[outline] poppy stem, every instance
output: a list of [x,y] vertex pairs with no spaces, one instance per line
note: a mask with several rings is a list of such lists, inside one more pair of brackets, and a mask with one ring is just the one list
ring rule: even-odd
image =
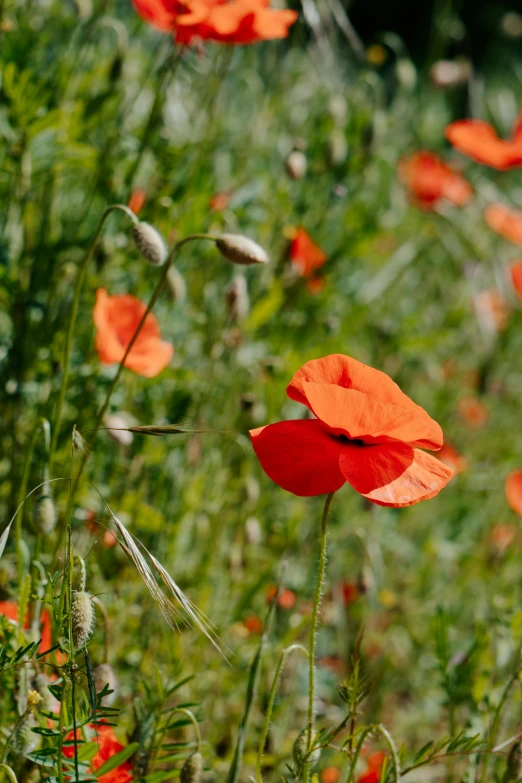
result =
[[69,374],[71,353],[75,327],[77,318],[81,293],[86,274],[88,264],[92,256],[107,218],[112,211],[120,210],[126,213],[135,224],[139,220],[129,208],[119,203],[108,207],[103,214],[90,244],[77,270],[71,311],[65,339],[62,378],[52,428],[52,437],[49,452],[49,473],[52,470],[58,439]]
[[[312,752],[314,718],[315,694],[315,652],[319,609],[320,605],[326,564],[327,536],[327,520],[334,492],[327,495],[323,511],[320,530],[320,554],[318,572],[316,582],[309,641],[309,679],[307,733],[307,756]],[[310,760],[304,763],[304,772],[303,779],[308,781],[310,770]]]

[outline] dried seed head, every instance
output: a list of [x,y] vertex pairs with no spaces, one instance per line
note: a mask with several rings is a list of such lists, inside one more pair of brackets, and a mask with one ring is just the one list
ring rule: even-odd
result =
[[320,749],[316,749],[307,756],[307,732],[304,728],[298,736],[293,747],[293,755],[295,764],[299,767],[301,767],[305,761],[312,767],[318,762],[321,754]]
[[299,150],[293,150],[288,157],[286,161],[286,168],[289,175],[296,180],[302,179],[305,175],[307,170],[307,159],[304,153]]
[[136,245],[142,256],[153,266],[160,266],[167,260],[167,247],[162,237],[154,227],[145,222],[138,222],[133,227],[133,234]]
[[31,730],[36,726],[36,722],[32,713],[29,713],[20,721],[16,729],[13,739],[13,749],[17,756],[24,756],[36,748],[38,741],[38,735]]
[[40,495],[35,504],[33,510],[33,520],[34,526],[38,532],[45,535],[49,534],[54,530],[57,518],[55,505],[50,494],[45,493]]
[[200,783],[202,775],[203,765],[203,758],[200,752],[194,752],[186,760],[180,772],[180,779],[181,783]]
[[246,279],[242,276],[238,276],[230,283],[226,290],[226,301],[231,319],[235,321],[242,321],[248,316],[249,310],[249,300]]
[[256,243],[243,235],[235,234],[223,234],[216,240],[216,246],[221,254],[231,262],[242,265],[261,264],[268,263],[269,259],[265,251]]
[[102,701],[103,706],[108,707],[112,706],[117,697],[119,684],[116,674],[111,666],[106,663],[104,663],[97,666],[93,673],[96,693],[100,693],[107,684],[113,692],[104,697]]
[[83,647],[89,638],[92,632],[94,624],[94,612],[90,594],[83,591],[74,591],[71,610],[72,618],[73,642],[76,649]]

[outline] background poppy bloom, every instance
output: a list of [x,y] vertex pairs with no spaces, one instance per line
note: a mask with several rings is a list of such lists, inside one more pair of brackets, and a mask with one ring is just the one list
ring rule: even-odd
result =
[[313,241],[309,234],[302,228],[296,228],[292,234],[289,252],[289,256],[293,267],[298,271],[300,276],[304,278],[308,278],[312,276],[315,270],[323,266],[327,259],[327,254],[316,244]]
[[335,354],[308,362],[295,375],[287,389],[290,398],[306,405],[318,418],[280,422],[250,431],[255,452],[268,476],[286,490],[301,496],[312,496],[334,492],[347,482],[362,495],[377,504],[394,507],[408,506],[435,496],[453,476],[453,471],[437,459],[416,447],[439,450],[444,442],[441,428],[421,407],[412,402],[387,375],[344,355]]
[[518,261],[511,264],[510,269],[511,279],[515,292],[522,301],[522,261]]
[[420,151],[400,161],[398,169],[399,176],[409,190],[416,204],[425,209],[434,209],[440,200],[445,200],[457,206],[463,206],[471,199],[473,191],[470,184],[458,173],[433,152],[427,151]]
[[522,517],[522,470],[518,469],[510,473],[505,482],[505,493],[508,504],[513,511]]
[[466,119],[452,123],[446,129],[445,135],[452,145],[461,152],[477,162],[499,170],[506,170],[517,167],[522,166],[522,116],[517,120],[511,140],[504,140],[499,138],[495,130],[490,124],[480,120]]
[[438,453],[438,458],[452,469],[457,474],[464,472],[468,468],[468,463],[465,457],[456,450],[453,446],[448,443],[444,443],[444,444]]
[[[93,732],[97,732],[93,739],[98,745],[98,750],[96,754],[92,759],[91,764],[94,771],[100,768],[103,764],[126,747],[118,741],[112,727],[106,724],[100,723],[95,727],[93,723],[88,726]],[[100,783],[129,783],[133,780],[132,769],[132,762],[126,761],[111,771],[103,775],[99,779]],[[66,758],[73,758],[74,754],[74,744],[64,746],[62,750],[63,754]],[[72,743],[75,734],[71,731],[66,738],[67,741]],[[77,737],[80,738],[80,732],[77,732]]]
[[[120,363],[136,329],[146,309],[146,305],[136,298],[127,294],[110,296],[105,289],[97,289],[96,302],[93,312],[93,320],[97,330],[96,345],[100,360],[104,364]],[[125,362],[125,366],[143,377],[156,377],[169,363],[175,350],[170,343],[161,340],[159,325],[154,315],[150,312]]]
[[508,207],[502,204],[492,204],[484,211],[484,217],[487,224],[491,229],[509,241],[522,246],[522,210],[516,210]]
[[249,44],[259,41],[287,37],[289,28],[297,18],[297,12],[289,10],[274,10],[269,7],[269,0],[191,0],[180,2],[169,0],[133,0],[133,4],[141,17],[162,31],[172,32],[177,42],[190,45],[196,39],[236,45]]
[[[41,640],[38,650],[40,654],[51,648],[52,644],[52,632],[50,614],[45,608],[41,614],[40,620],[41,624],[40,636]],[[7,601],[0,601],[0,615],[4,616],[11,620],[18,622],[18,606],[16,603]],[[26,630],[29,628],[29,616],[27,616],[24,626]]]

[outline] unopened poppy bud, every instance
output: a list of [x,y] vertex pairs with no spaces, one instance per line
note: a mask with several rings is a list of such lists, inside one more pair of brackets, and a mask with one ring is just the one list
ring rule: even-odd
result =
[[249,312],[249,300],[246,279],[242,276],[237,276],[226,289],[226,300],[231,319],[235,321],[241,321],[245,319]]
[[167,260],[167,247],[162,237],[154,227],[145,222],[138,222],[133,227],[133,234],[136,245],[142,256],[153,266],[160,266]]
[[265,251],[254,241],[242,235],[236,234],[222,234],[216,241],[216,246],[221,254],[231,262],[242,265],[261,264],[268,263],[269,259]]
[[105,696],[102,701],[103,706],[108,707],[112,706],[116,699],[118,694],[118,689],[119,685],[117,676],[110,664],[102,663],[96,667],[93,673],[95,687],[96,693],[100,693],[106,685],[113,692]]
[[286,168],[289,175],[296,180],[302,179],[305,175],[307,170],[307,160],[305,154],[299,150],[293,150],[288,157],[286,161]]
[[193,752],[186,760],[180,772],[180,779],[181,783],[200,783],[202,775],[203,765],[203,758],[200,752]]
[[33,518],[34,526],[38,532],[44,534],[44,535],[49,534],[54,530],[56,522],[56,509],[52,497],[48,494],[42,494],[36,501],[33,511]]
[[72,615],[72,623],[73,641],[75,648],[79,649],[83,647],[88,640],[92,632],[94,623],[94,612],[90,594],[83,591],[75,591],[73,595],[71,611]]
[[515,742],[513,745],[509,753],[507,761],[506,773],[503,779],[504,783],[509,783],[512,781],[516,781],[520,779],[522,775],[522,746],[521,742]]
[[319,748],[314,750],[308,755],[307,752],[307,732],[304,728],[298,736],[293,747],[293,756],[295,764],[300,768],[305,763],[309,763],[312,768],[319,760],[321,752]]

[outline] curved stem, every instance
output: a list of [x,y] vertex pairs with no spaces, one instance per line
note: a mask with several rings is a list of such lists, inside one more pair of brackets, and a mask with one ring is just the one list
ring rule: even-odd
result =
[[385,727],[381,724],[371,724],[365,728],[362,732],[358,742],[345,779],[342,783],[352,783],[354,777],[356,765],[364,743],[369,735],[375,732],[379,733],[385,741],[390,751],[394,775],[393,779],[395,783],[400,783],[401,775],[399,756],[393,739]]
[[[313,735],[315,692],[315,652],[318,618],[318,614],[320,605],[326,562],[327,528],[327,519],[334,492],[327,495],[323,511],[320,530],[320,554],[318,571],[316,583],[310,632],[309,649],[309,679],[308,702],[307,739],[307,755],[312,750]],[[309,769],[310,765],[308,762],[305,766],[304,775],[306,780],[309,775]]]
[[265,748],[275,700],[281,675],[287,659],[292,652],[298,650],[304,653],[308,659],[309,653],[301,644],[293,644],[287,648],[282,652],[277,665],[272,684],[269,696],[268,704],[257,753],[256,764],[256,779],[257,783],[262,783],[261,767],[264,750]]
[[74,333],[78,313],[80,297],[88,264],[96,246],[106,220],[110,213],[115,210],[120,210],[124,212],[137,224],[138,219],[130,209],[124,205],[116,204],[108,207],[103,214],[92,240],[77,270],[71,311],[66,333],[63,360],[63,366],[61,383],[53,423],[49,459],[49,471],[52,468],[58,440],[64,402],[67,386]]
[[198,722],[193,713],[189,709],[179,707],[174,710],[172,714],[178,713],[182,713],[186,715],[191,721],[194,727],[196,735],[196,747],[195,752],[199,752],[200,750],[202,740]]

